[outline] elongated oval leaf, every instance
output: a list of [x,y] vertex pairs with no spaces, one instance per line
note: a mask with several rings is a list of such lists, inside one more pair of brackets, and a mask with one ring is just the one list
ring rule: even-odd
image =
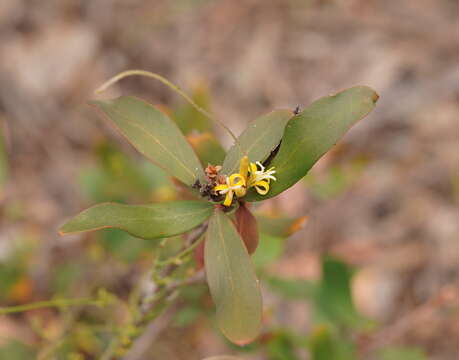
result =
[[263,161],[269,156],[270,152],[276,148],[280,141],[284,132],[284,129],[288,121],[294,114],[288,110],[276,110],[259,117],[249,124],[249,125],[238,138],[239,145],[235,144],[230,148],[223,164],[222,173],[227,175],[238,172],[240,160],[243,156],[247,155],[251,162],[259,161]]
[[272,197],[282,192],[300,180],[319,159],[325,153],[348,131],[351,126],[370,112],[374,107],[378,97],[375,91],[368,87],[358,86],[343,91],[335,95],[321,98],[312,104],[302,112],[290,120],[286,126],[279,152],[270,165],[275,167],[277,181],[271,183],[271,188],[267,194],[263,196],[259,195],[252,191],[248,194],[246,201],[258,201]]
[[105,101],[97,101],[91,102],[105,115],[114,122],[124,136],[132,143],[134,147],[148,158],[154,163],[162,168],[171,175],[188,185],[192,185],[198,178],[203,179],[204,175],[202,167],[198,159],[191,146],[187,141],[174,122],[160,110],[142,100],[132,97],[127,97],[123,96],[116,99]]
[[197,201],[178,201],[172,202],[147,205],[127,205],[112,203],[105,203],[93,206],[83,211],[61,227],[60,234],[67,234],[98,230],[105,228],[118,228],[127,232],[134,236],[146,239],[162,238],[177,235],[192,229],[208,218],[212,213],[213,206],[209,203]]
[[256,338],[260,331],[262,312],[262,301],[259,286],[248,252],[230,218],[218,208],[210,220],[205,247],[205,263],[207,278],[211,294],[217,309],[217,323],[224,335],[231,341],[239,345],[247,344]]

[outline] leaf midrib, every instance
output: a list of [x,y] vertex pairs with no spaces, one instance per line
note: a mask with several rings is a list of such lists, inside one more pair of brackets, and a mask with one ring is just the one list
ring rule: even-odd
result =
[[223,231],[219,217],[222,215],[218,214],[216,216],[216,220],[219,237],[221,241],[224,256],[225,260],[225,266],[229,275],[228,278],[230,280],[231,288],[231,295],[233,296],[235,288],[233,279],[231,269],[229,262],[228,250],[227,249],[224,239],[223,235]]
[[[257,137],[257,139],[253,142],[252,142],[250,146],[248,146],[246,150],[241,154],[249,156],[248,155],[252,148],[256,145],[269,134],[269,126],[264,127],[267,129],[262,134],[262,136]],[[232,174],[237,168],[237,160],[235,164],[231,169],[230,174]]]
[[[309,139],[305,137],[298,143],[294,150],[290,152],[289,156],[283,161],[283,163],[276,165],[278,174],[279,173],[281,173],[280,169],[283,169],[293,156],[299,151],[302,144],[308,140]],[[366,115],[372,110],[370,108],[370,110],[366,112],[356,120],[354,121],[356,122],[358,121]],[[351,107],[354,107],[350,105],[348,105]],[[288,125],[287,123],[287,125],[286,128]]]
[[137,221],[150,220],[155,220],[176,219],[200,214],[210,210],[210,209],[206,208],[208,209],[203,209],[199,211],[190,212],[186,213],[178,214],[174,216],[158,216],[150,217],[146,216],[145,218],[139,218],[123,217],[123,221],[129,221],[127,222],[133,221],[133,222]]
[[[124,119],[126,123],[130,125],[138,128],[153,139],[163,150],[165,152],[177,161],[183,168],[187,173],[191,175],[192,179],[196,179],[196,174],[189,169],[182,161],[182,160],[177,157],[166,147],[152,134],[143,127],[137,123],[132,121],[126,116],[121,113],[117,110],[115,109],[111,109],[122,118]],[[152,161],[154,161],[153,158]]]

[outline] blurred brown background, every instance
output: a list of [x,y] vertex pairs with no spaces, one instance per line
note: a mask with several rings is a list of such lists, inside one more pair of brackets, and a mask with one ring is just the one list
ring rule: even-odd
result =
[[[336,148],[313,168],[314,181],[299,184],[268,205],[295,215],[308,214],[309,224],[289,242],[287,253],[275,269],[280,275],[310,278],[318,277],[318,254],[328,250],[360,268],[354,283],[354,296],[360,310],[383,324],[371,342],[419,344],[434,359],[458,359],[459,347],[459,142],[459,2],[454,0],[308,0],[212,0],[87,0],[1,0],[0,5],[0,122],[5,134],[10,173],[0,200],[0,259],[4,258],[20,232],[33,233],[40,243],[30,267],[37,293],[53,267],[53,258],[79,239],[63,240],[55,233],[58,226],[69,216],[89,204],[81,197],[77,177],[82,166],[91,162],[91,147],[102,138],[119,137],[84,104],[93,97],[93,90],[109,77],[125,69],[138,68],[160,73],[187,90],[206,82],[212,98],[212,111],[238,134],[253,117],[275,108],[303,107],[318,97],[358,84],[370,85],[381,95],[376,110],[352,130]],[[182,101],[162,85],[149,79],[133,78],[120,82],[108,95],[136,94],[152,102],[174,106]],[[19,320],[0,318],[0,340],[14,336],[27,338],[28,330]],[[293,305],[276,316],[291,327],[301,329],[307,313]],[[196,359],[220,349],[210,341],[199,340],[179,358]],[[337,189],[322,189],[332,167],[344,172],[345,184]],[[216,127],[227,147],[231,139]],[[365,164],[355,173],[352,167],[359,160]],[[133,157],[137,156],[123,141],[119,142]],[[4,214],[17,211],[23,215],[15,218]]]

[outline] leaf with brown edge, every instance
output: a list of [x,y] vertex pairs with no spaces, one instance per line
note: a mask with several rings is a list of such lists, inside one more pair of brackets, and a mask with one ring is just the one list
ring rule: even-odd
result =
[[357,86],[345,90],[331,96],[324,97],[314,102],[303,111],[290,119],[286,125],[279,151],[269,166],[275,168],[277,180],[271,182],[269,192],[265,195],[259,195],[252,189],[248,192],[245,201],[261,201],[272,197],[284,191],[293,185],[306,175],[310,168],[359,120],[366,116],[375,106],[378,96],[374,90],[365,86]]
[[246,247],[249,254],[253,254],[258,247],[259,239],[259,235],[258,230],[257,221],[255,217],[247,207],[246,203],[241,202],[238,208],[235,213],[236,223],[236,227]]
[[150,104],[134,97],[123,96],[112,100],[104,101],[93,101],[92,104],[114,123],[120,131],[132,144],[136,149],[161,168],[187,185],[191,186],[196,180],[204,178],[203,169],[195,153],[175,123],[164,113]]
[[149,239],[161,238],[174,236],[183,233],[192,229],[204,222],[212,213],[213,205],[207,202],[197,201],[174,201],[170,202],[147,205],[128,205],[112,203],[102,203],[89,208],[74,217],[60,228],[60,235],[97,230],[107,228],[117,228],[125,231],[132,235],[140,238]]
[[216,208],[210,220],[205,245],[205,265],[209,289],[217,310],[217,323],[223,334],[232,342],[239,345],[248,344],[258,336],[261,328],[262,312],[262,300],[259,285],[248,252],[231,219],[220,209]]

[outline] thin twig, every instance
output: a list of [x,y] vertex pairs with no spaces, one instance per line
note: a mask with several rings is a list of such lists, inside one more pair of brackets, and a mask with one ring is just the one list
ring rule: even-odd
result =
[[[168,301],[165,305],[170,307],[175,299],[174,295],[179,288],[200,282],[204,279],[204,271],[200,271],[185,279],[173,282],[157,284],[153,287],[153,293],[143,295],[143,296],[134,296],[131,300],[131,317],[134,321],[129,325],[137,329],[144,329],[144,331],[139,331],[139,335],[131,338],[130,350],[124,359],[140,359],[145,350],[146,344],[150,344],[153,338],[157,336],[168,324],[172,316],[161,315],[165,309],[163,301]],[[177,255],[188,254],[199,242],[207,229],[207,225],[201,225],[189,239],[187,247]],[[106,349],[100,358],[102,360],[111,360],[121,344],[119,337],[115,336],[111,341]],[[171,262],[164,262],[166,265],[162,267],[164,278],[170,275],[181,265],[173,261]],[[161,318],[159,325],[155,324],[158,318]],[[170,310],[166,310],[167,314]]]
[[128,352],[123,358],[123,360],[139,360],[144,359],[144,355],[151,345],[155,339],[169,324],[176,312],[177,308],[174,306],[169,308],[162,314],[158,317],[151,321],[146,327],[143,333],[133,344]]
[[27,304],[8,307],[0,308],[0,316],[3,315],[21,312],[39,309],[43,308],[56,307],[62,307],[77,306],[86,305],[103,306],[104,304],[100,299],[94,299],[83,298],[79,299],[59,299],[44,301],[36,302]]
[[170,264],[175,264],[179,265],[184,257],[191,253],[204,239],[204,238],[205,237],[201,236],[188,247],[173,257],[167,259],[163,261],[157,261],[156,264],[158,266],[162,266]]
[[127,77],[136,75],[141,76],[149,77],[155,79],[159,81],[170,88],[181,96],[187,101],[199,112],[211,120],[217,122],[221,126],[228,132],[235,142],[239,146],[237,138],[234,134],[223,122],[218,119],[213,117],[210,113],[197,104],[191,97],[184,92],[181,88],[162,76],[156,73],[151,72],[142,70],[127,70],[116,75],[104,83],[99,88],[95,90],[95,93],[98,94],[104,91],[109,87],[120,80]]

